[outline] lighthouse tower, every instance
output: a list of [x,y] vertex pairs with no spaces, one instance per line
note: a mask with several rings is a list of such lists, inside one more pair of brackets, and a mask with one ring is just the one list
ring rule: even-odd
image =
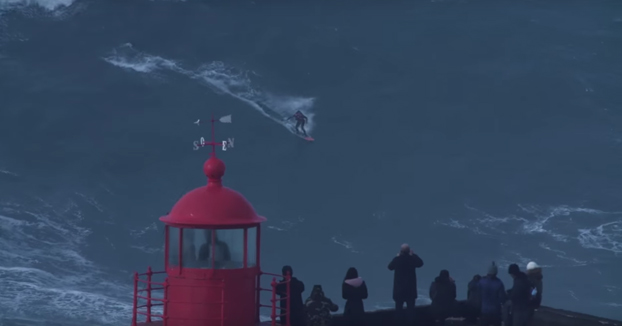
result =
[[[152,272],[150,267],[146,274],[136,274],[134,307],[132,325],[195,326],[256,326],[259,322],[259,306],[272,307],[272,326],[276,323],[276,308],[279,304],[276,298],[277,275],[260,272],[260,224],[267,220],[257,214],[249,202],[239,193],[222,185],[222,178],[225,173],[225,163],[216,157],[215,148],[226,145],[212,141],[201,145],[212,145],[212,153],[203,166],[203,171],[208,179],[207,185],[194,189],[183,196],[166,216],[159,218],[165,225],[165,272]],[[259,305],[260,290],[272,291],[271,305]],[[271,288],[263,289],[260,285],[261,274],[273,275]],[[167,279],[162,283],[152,282],[152,274],[165,273]],[[163,298],[151,293],[157,289],[163,290]],[[162,314],[152,313],[158,305],[162,306]],[[144,323],[137,320],[140,315],[147,316]],[[147,280],[141,279],[140,275],[147,275]],[[139,308],[146,308],[147,312],[142,312]],[[141,306],[139,301],[148,302]],[[147,284],[141,289],[141,282]],[[289,284],[285,285],[289,293]],[[284,283],[289,283],[289,277]]]

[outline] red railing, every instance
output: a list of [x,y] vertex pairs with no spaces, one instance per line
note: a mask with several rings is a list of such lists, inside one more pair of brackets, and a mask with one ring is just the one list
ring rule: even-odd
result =
[[[145,322],[149,323],[152,321],[152,317],[160,318],[163,322],[163,326],[167,326],[166,312],[168,292],[168,278],[160,283],[152,281],[152,276],[156,274],[164,274],[164,271],[156,272],[152,271],[151,267],[148,267],[148,272],[140,274],[135,271],[134,278],[134,296],[133,303],[132,326],[137,326],[138,320],[138,315],[142,315],[146,317]],[[164,290],[164,295],[162,299],[156,298],[152,298],[152,292],[158,290]],[[151,308],[155,306],[163,306],[163,314],[153,314]],[[142,305],[138,305],[138,298],[146,300],[146,304]],[[139,283],[145,284],[145,288],[139,288]],[[146,311],[140,311],[138,310],[146,307]],[[147,276],[146,280],[141,278],[141,276]],[[145,296],[140,294],[146,291]],[[160,286],[158,287],[152,287],[152,285]],[[152,303],[152,301],[160,302],[158,303]]]
[[[271,308],[271,326],[277,326],[277,318],[285,316],[285,324],[282,326],[290,326],[290,289],[291,277],[289,273],[285,276],[285,280],[281,282],[277,282],[277,277],[282,277],[282,275],[261,272],[258,278],[257,291],[259,299],[261,291],[271,291],[271,304],[267,305],[261,304],[258,300],[258,308]],[[261,288],[261,276],[268,275],[273,276],[270,288]],[[286,296],[279,299],[277,299],[277,285],[281,284],[286,284]],[[278,315],[276,314],[277,306],[277,301],[279,304],[282,300],[286,300],[285,309],[277,308],[286,311]]]

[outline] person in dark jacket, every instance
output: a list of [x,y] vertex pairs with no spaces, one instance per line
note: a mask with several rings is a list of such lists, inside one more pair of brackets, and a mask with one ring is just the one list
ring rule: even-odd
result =
[[539,265],[532,261],[527,264],[527,268],[526,273],[529,279],[532,284],[532,288],[531,305],[533,309],[538,309],[541,304],[543,289],[543,284],[542,280],[543,278],[542,271]]
[[531,306],[530,298],[532,289],[530,281],[526,274],[520,271],[518,265],[512,264],[508,267],[508,272],[513,279],[513,287],[509,291],[509,297],[512,307],[512,326],[529,326],[533,313],[533,309]]
[[432,301],[431,306],[431,312],[435,320],[441,325],[444,323],[445,319],[455,314],[456,302],[456,286],[454,281],[450,276],[448,270],[441,270],[439,276],[434,279],[436,280],[430,284],[429,295]]
[[365,281],[360,277],[358,276],[358,272],[355,267],[350,267],[347,272],[342,287],[342,298],[346,300],[343,315],[346,325],[353,326],[364,325],[364,313],[365,311],[363,302],[368,296],[368,292]]
[[[280,314],[285,314],[287,307],[287,284],[286,282],[288,277],[290,277],[290,322],[291,326],[305,326],[305,320],[304,307],[302,295],[305,289],[304,283],[293,276],[293,268],[287,265],[282,267],[282,274],[284,277],[276,287],[276,291],[280,298]],[[285,326],[286,323],[286,316],[282,315],[280,318],[280,323]]]
[[307,319],[307,326],[331,326],[332,318],[331,312],[335,312],[338,310],[338,306],[325,296],[323,291],[321,285],[314,285],[311,295],[305,302]]
[[481,298],[479,288],[479,281],[481,280],[481,276],[479,274],[473,276],[472,280],[468,284],[467,289],[466,316],[466,322],[471,324],[475,323],[480,314],[481,306]]
[[[413,252],[407,244],[403,244],[397,256],[388,265],[389,270],[394,271],[393,294],[393,300],[395,301],[396,315],[399,321],[405,321],[409,323],[414,320],[414,308],[417,297],[417,283],[416,268],[421,268],[424,264],[421,258]],[[404,316],[403,308],[404,302],[407,307],[406,316]]]
[[507,300],[505,288],[503,283],[497,276],[498,269],[494,262],[489,268],[486,276],[479,281],[478,286],[481,299],[480,322],[479,326],[501,326],[502,318],[502,306]]

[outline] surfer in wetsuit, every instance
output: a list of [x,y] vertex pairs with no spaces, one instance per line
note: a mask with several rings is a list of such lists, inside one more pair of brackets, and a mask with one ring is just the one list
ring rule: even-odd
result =
[[285,120],[289,120],[293,118],[296,119],[296,124],[295,128],[297,133],[300,133],[300,129],[306,138],[308,136],[304,127],[304,126],[308,120],[308,119],[299,109],[295,114],[287,119]]

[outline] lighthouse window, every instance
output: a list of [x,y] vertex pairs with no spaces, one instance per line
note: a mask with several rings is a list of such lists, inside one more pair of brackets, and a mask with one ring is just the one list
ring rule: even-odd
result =
[[168,227],[169,236],[167,245],[168,249],[168,266],[179,266],[179,237],[180,229],[173,227]]
[[216,244],[213,250],[214,258],[214,266],[218,269],[234,269],[243,268],[244,264],[243,260],[244,256],[244,229],[220,229],[214,231],[215,241]]
[[182,267],[187,268],[211,268],[211,261],[206,259],[199,259],[199,255],[202,245],[205,244],[205,240],[204,234],[207,232],[211,232],[211,230],[199,229],[193,229],[187,228],[183,230],[183,234]]
[[257,248],[256,244],[257,238],[257,227],[252,227],[254,228],[248,228],[247,231],[247,267],[252,267],[256,266],[257,259]]
[[213,265],[215,269],[227,268],[232,264],[232,254],[227,240],[227,236],[222,234],[217,230],[211,230],[205,229],[200,231],[201,233],[201,243],[197,258],[199,266],[199,268],[212,268]]

